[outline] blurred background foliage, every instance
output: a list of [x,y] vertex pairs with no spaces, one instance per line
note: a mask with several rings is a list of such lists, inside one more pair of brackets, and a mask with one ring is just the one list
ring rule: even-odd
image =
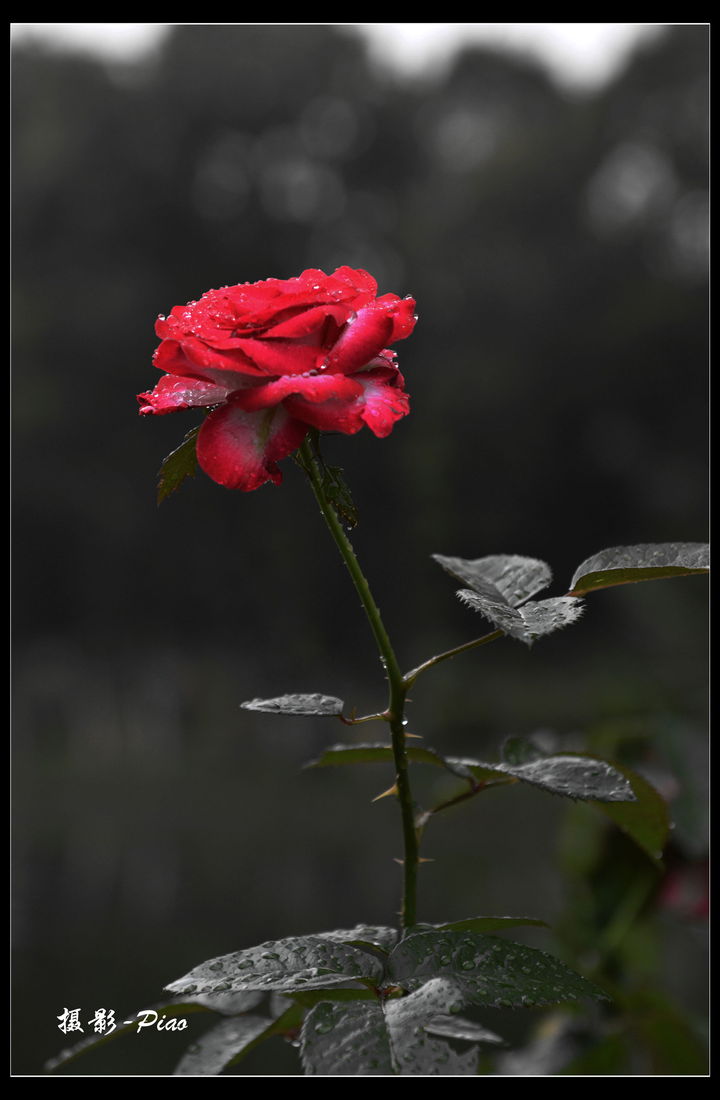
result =
[[[384,705],[384,686],[369,632],[299,470],[286,461],[284,486],[234,495],[199,477],[158,510],[153,488],[159,463],[198,419],[194,413],[140,421],[133,397],[153,384],[154,317],[212,287],[346,264],[370,269],[383,291],[416,296],[420,320],[413,338],[397,348],[413,411],[389,437],[328,438],[328,458],[343,465],[362,515],[355,542],[405,667],[484,631],[429,555],[532,554],[552,564],[559,596],[580,560],[611,544],[706,539],[708,26],[676,25],[638,51],[609,85],[585,94],[563,92],[539,66],[521,57],[468,48],[434,81],[399,82],[370,64],[362,38],[343,25],[177,25],[155,56],[123,68],[26,44],[13,50],[14,230],[15,809],[16,1073],[35,1073],[65,1043],[54,1018],[65,1008],[133,1010],[157,1001],[162,986],[205,958],[268,939],[366,922],[391,923],[398,904],[398,824],[391,800],[369,803],[389,782],[382,768],[301,773],[301,763],[344,734],[331,720],[285,719],[239,711],[241,700],[299,690],[339,694],[362,713]],[[597,748],[639,768],[669,797],[677,826],[664,877],[608,827],[536,791],[503,789],[441,818],[428,833],[420,897],[421,919],[439,921],[477,913],[534,914],[555,928],[528,940],[618,984],[619,1005],[583,1045],[564,1017],[522,1015],[532,1033],[487,1072],[701,1073],[705,986],[706,582],[694,578],[595,594],[581,623],[530,651],[507,640],[439,667],[414,690],[416,731],[441,750],[494,757],[504,736],[545,730],[559,747]],[[72,1069],[79,1074],[169,1073],[177,1052],[170,1035],[121,1042]],[[279,1043],[239,1067],[240,1073],[296,1074],[293,1052]],[[444,780],[418,778],[432,797]]]

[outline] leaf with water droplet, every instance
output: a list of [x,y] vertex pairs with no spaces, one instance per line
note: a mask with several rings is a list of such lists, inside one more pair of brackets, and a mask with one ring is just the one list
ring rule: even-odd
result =
[[520,607],[516,608],[487,594],[481,594],[475,591],[461,590],[457,594],[463,603],[477,611],[497,628],[503,630],[507,635],[530,645],[537,639],[574,623],[582,616],[583,605],[577,598],[567,596],[529,602]]
[[593,800],[604,802],[634,802],[635,796],[631,784],[618,768],[601,759],[577,753],[566,753],[539,757],[518,765],[501,762],[492,764],[461,757],[457,763],[464,765],[480,781],[484,782],[494,773],[504,775],[561,796],[588,801]]
[[[392,951],[389,964],[389,975],[394,982],[411,991],[417,990],[432,978],[449,976],[458,987],[467,1004],[522,1006],[555,1004],[584,997],[607,999],[603,991],[550,955],[525,946],[478,933],[468,932],[438,931],[411,934]],[[451,972],[440,960],[447,955],[452,957]]]
[[588,592],[612,586],[648,580],[663,579],[709,572],[709,546],[704,543],[663,543],[613,547],[601,551],[587,559],[578,567],[571,582],[570,590],[573,595],[582,595]]
[[297,716],[317,716],[338,717],[343,713],[344,701],[338,698],[317,693],[310,694],[289,694],[269,699],[256,698],[242,703],[241,708],[246,710],[277,714],[285,714]]
[[301,1057],[305,1075],[352,1076],[393,1074],[390,1045],[381,1008],[376,999],[373,1002],[358,1002],[347,1004],[323,1002],[317,1005],[306,1015],[301,1034]]
[[310,1011],[303,1027],[301,1042],[302,1059],[306,1074],[344,1076],[379,1075],[475,1075],[477,1067],[476,1047],[458,1054],[444,1038],[430,1036],[424,1028],[440,1015],[449,1013],[453,1007],[462,1007],[464,1001],[458,989],[453,983],[440,979],[423,984],[421,989],[403,998],[389,998],[382,1004],[377,1001],[344,1005],[321,1003]]
[[440,1017],[450,1017],[460,1012],[468,1003],[459,984],[443,976],[425,982],[407,996],[386,1002],[384,1008],[387,1027],[397,1073],[404,1075],[447,1075],[458,1076],[477,1075],[478,1049],[474,1039],[473,1045],[460,1051],[454,1048],[446,1041],[446,1037],[431,1033],[428,1026]]
[[374,948],[379,948],[386,951],[392,949],[398,941],[400,933],[397,929],[385,926],[357,925],[351,929],[339,929],[316,934],[321,938],[350,945],[359,945],[366,944]]
[[516,607],[546,588],[552,580],[552,574],[548,565],[541,560],[515,555],[493,555],[472,560],[433,554],[433,559],[447,572],[457,580],[481,594],[497,594],[512,607]]
[[[358,981],[379,981],[383,968],[378,958],[360,949],[319,937],[308,936],[272,941],[244,951],[234,953],[203,963],[167,987],[172,992],[183,995],[191,984],[201,993],[212,992],[217,985],[219,973],[232,991],[255,990],[276,990],[289,993],[306,989],[320,989],[337,985],[353,985]],[[223,964],[218,971],[217,963]]]

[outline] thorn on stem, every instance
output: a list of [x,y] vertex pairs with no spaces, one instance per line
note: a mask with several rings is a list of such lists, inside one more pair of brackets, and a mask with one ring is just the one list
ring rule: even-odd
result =
[[397,795],[398,791],[397,787],[394,783],[394,785],[371,800],[372,802],[376,802],[385,797],[392,795]]

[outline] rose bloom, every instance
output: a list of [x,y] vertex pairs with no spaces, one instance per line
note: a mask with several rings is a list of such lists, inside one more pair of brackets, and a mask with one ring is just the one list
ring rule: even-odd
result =
[[387,346],[410,335],[416,322],[414,300],[390,294],[377,297],[377,283],[366,271],[340,267],[331,276],[314,269],[287,280],[271,279],[208,291],[196,302],[174,308],[168,317],[159,316],[155,330],[161,342],[154,355],[154,364],[165,373],[153,390],[139,395],[140,414],[163,414],[189,408],[211,408],[197,436],[197,458],[202,469],[216,482],[231,489],[254,490],[266,482],[283,480],[277,462],[299,448],[310,428],[353,435],[366,424],[377,437],[385,437],[410,409],[403,379]]

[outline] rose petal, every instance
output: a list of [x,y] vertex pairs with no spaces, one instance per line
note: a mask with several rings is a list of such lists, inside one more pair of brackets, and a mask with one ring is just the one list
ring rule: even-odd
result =
[[409,413],[409,396],[399,388],[375,379],[369,379],[366,383],[359,379],[364,386],[365,392],[363,400],[364,404],[362,419],[376,436],[382,438],[390,434],[395,423]]
[[224,384],[217,376],[219,372],[262,377],[266,373],[247,357],[241,349],[231,352],[212,349],[196,338],[186,338],[181,342],[175,339],[165,339],[155,351],[153,358],[154,365],[159,369],[175,375],[201,377]]
[[416,301],[410,297],[399,299],[396,295],[388,294],[377,299],[377,304],[386,303],[391,306],[390,312],[393,320],[393,329],[387,342],[392,343],[405,338],[411,334],[417,322],[416,307]]
[[263,372],[274,375],[301,374],[316,368],[319,360],[324,359],[324,352],[319,351],[318,347],[293,341],[262,339],[242,339],[237,341],[237,345],[246,356]]
[[301,310],[283,318],[278,317],[266,330],[265,335],[269,338],[301,338],[315,332],[322,333],[328,317],[332,318],[339,327],[345,324],[351,313],[350,307],[346,305],[337,305],[328,303]]
[[327,358],[327,370],[352,374],[369,363],[384,347],[392,333],[393,323],[388,311],[383,308],[378,309],[368,306],[360,310],[355,318],[347,323],[334,347]]
[[385,381],[390,381],[399,388],[404,388],[404,379],[396,364],[397,354],[388,349],[384,350],[359,371],[354,372],[353,377],[361,377],[370,374],[375,378],[379,378]]
[[344,375],[317,374],[312,376],[304,375],[290,375],[253,387],[235,395],[234,402],[238,407],[251,411],[276,405],[291,395],[300,395],[306,400],[313,403],[325,402],[331,399],[351,400],[362,395],[363,389],[360,383]]
[[283,476],[276,463],[300,446],[307,432],[307,425],[292,418],[283,407],[248,413],[232,401],[209,414],[202,426],[197,439],[197,459],[202,468],[213,480],[228,488],[251,492],[269,480],[279,485]]
[[320,430],[341,432],[345,434],[354,434],[366,424],[377,437],[385,437],[391,432],[395,422],[409,413],[409,397],[397,386],[388,384],[381,379],[358,374],[353,377],[362,387],[363,393],[349,402],[335,398],[316,405],[298,396],[289,396],[283,404],[291,415]]
[[225,402],[230,391],[225,387],[206,381],[173,375],[165,375],[159,381],[153,390],[137,395],[140,406],[139,414],[164,414],[193,407],[204,407]]
[[322,303],[348,303],[349,309],[354,307],[357,291],[345,280],[339,280],[320,271],[308,270],[296,279],[284,280],[267,280],[256,285],[231,288],[231,305],[241,323],[248,323],[254,327],[265,327],[273,324],[278,314],[290,309],[307,309]]
[[352,292],[351,305],[356,310],[374,300],[377,294],[377,282],[365,269],[355,269],[345,266],[341,266],[335,270],[333,278],[348,288]]

